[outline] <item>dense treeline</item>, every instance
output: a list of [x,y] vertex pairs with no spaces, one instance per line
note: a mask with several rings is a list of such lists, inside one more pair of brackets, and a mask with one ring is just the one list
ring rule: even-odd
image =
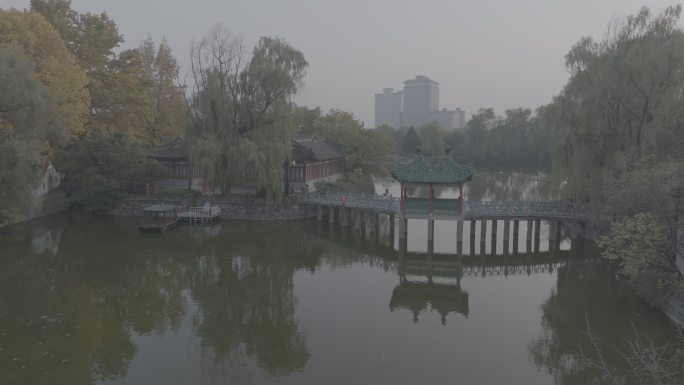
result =
[[552,103],[541,110],[540,119],[553,129],[553,169],[555,177],[565,183],[564,193],[568,198],[588,204],[598,210],[607,210],[634,216],[624,223],[613,227],[612,238],[602,240],[606,256],[620,261],[629,277],[636,279],[641,271],[656,270],[672,273],[677,271],[671,248],[676,204],[674,197],[682,186],[684,131],[682,125],[684,121],[684,77],[684,34],[678,26],[682,6],[675,6],[654,17],[645,6],[637,15],[611,23],[603,41],[597,42],[590,38],[582,38],[566,56],[566,66],[571,74],[569,81]]
[[29,11],[0,10],[0,76],[3,80],[3,92],[0,103],[0,224],[19,218],[35,199],[33,191],[40,181],[48,163],[54,163],[60,171],[69,175],[64,186],[74,203],[95,211],[107,211],[131,184],[139,183],[147,176],[158,176],[161,169],[147,164],[145,148],[167,142],[184,132],[185,110],[182,88],[177,85],[178,66],[168,44],[163,40],[158,46],[149,38],[140,44],[140,48],[117,51],[123,41],[114,22],[105,14],[79,13],[72,9],[68,0],[32,0]]
[[518,167],[548,169],[551,164],[551,129],[541,126],[538,118],[532,114],[532,110],[521,108],[506,110],[504,116],[497,115],[492,108],[483,108],[474,114],[463,129],[445,130],[436,123],[429,124],[416,128],[401,130],[395,134],[399,144],[399,151],[404,154],[412,154],[419,145],[424,153],[436,157],[442,157],[448,148],[454,160],[464,163],[470,163],[479,167]]
[[[619,275],[631,281],[640,295],[652,304],[662,306],[668,298],[684,298],[684,283],[676,265],[675,249],[676,245],[678,198],[683,184],[684,106],[684,34],[679,26],[681,8],[678,4],[655,16],[645,6],[638,14],[611,23],[603,39],[597,42],[590,38],[582,38],[565,57],[566,66],[570,73],[570,79],[552,103],[540,109],[539,118],[543,125],[552,127],[553,173],[563,187],[562,193],[571,200],[587,204],[596,211],[627,215],[626,219],[613,223],[609,234],[599,240],[604,257],[615,261],[619,268]],[[599,370],[602,382],[612,384],[637,383],[681,384],[683,353],[665,345],[643,344],[637,331],[629,352],[620,352],[622,357],[633,371],[633,378],[615,376],[613,370],[603,360],[603,352],[596,347],[582,359]]]
[[658,195],[659,203],[669,202],[670,190],[679,181],[684,133],[682,126],[684,107],[681,91],[684,86],[684,35],[678,25],[681,7],[670,7],[654,18],[646,7],[636,15],[611,24],[603,41],[596,42],[590,38],[581,39],[566,56],[566,66],[571,74],[569,81],[552,103],[542,109],[541,120],[554,129],[553,169],[557,177],[568,182],[568,195],[584,202],[600,205],[610,205],[625,211],[645,211],[646,207],[633,207],[630,202],[642,201],[628,195]]

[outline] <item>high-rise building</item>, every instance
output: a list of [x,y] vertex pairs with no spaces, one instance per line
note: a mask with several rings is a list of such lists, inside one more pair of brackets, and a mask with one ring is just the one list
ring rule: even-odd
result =
[[393,92],[393,88],[384,88],[382,94],[375,94],[375,127],[379,127],[383,125],[387,125],[396,128],[401,127],[401,115],[403,99],[401,91]]
[[382,94],[375,94],[375,126],[388,125],[396,128],[413,126],[418,127],[429,123],[436,122],[445,129],[459,129],[465,127],[465,111],[457,108],[456,110],[439,109],[439,83],[423,75],[419,75],[412,79],[405,81],[403,91],[394,92],[392,88],[384,88]]
[[404,104],[402,112],[402,125],[406,127],[411,126],[417,127],[432,122],[431,115],[439,110],[439,83],[420,74],[413,79],[404,82]]

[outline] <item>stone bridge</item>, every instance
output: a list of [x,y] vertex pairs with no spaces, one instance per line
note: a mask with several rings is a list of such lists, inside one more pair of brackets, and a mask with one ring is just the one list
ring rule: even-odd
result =
[[[580,206],[558,201],[464,201],[462,214],[457,199],[437,199],[433,201],[432,213],[428,210],[427,199],[413,198],[408,198],[405,202],[403,213],[406,218],[415,219],[456,220],[483,220],[506,219],[531,220],[556,220],[576,222],[586,222],[589,218],[589,211]],[[402,212],[400,198],[380,196],[368,194],[340,193],[327,193],[323,194],[307,194],[302,198],[305,204],[313,206],[333,208],[358,209],[383,214],[400,216]]]

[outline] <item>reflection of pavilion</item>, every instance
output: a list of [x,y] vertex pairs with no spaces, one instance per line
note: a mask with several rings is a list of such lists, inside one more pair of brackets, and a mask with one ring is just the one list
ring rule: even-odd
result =
[[442,284],[429,282],[425,283],[421,282],[411,282],[402,280],[401,284],[394,288],[390,302],[390,310],[401,309],[405,309],[410,310],[413,314],[413,321],[417,323],[419,313],[428,309],[437,311],[441,316],[441,321],[442,325],[446,325],[446,318],[449,313],[454,312],[459,313],[467,317],[469,313],[468,297],[468,293],[461,289],[460,285]]
[[[461,288],[460,281],[463,274],[463,266],[459,263],[445,263],[429,260],[404,260],[399,263],[399,272],[400,282],[398,286],[394,288],[390,302],[390,309],[409,309],[413,314],[413,321],[417,323],[419,313],[426,310],[437,311],[441,316],[441,324],[446,325],[446,318],[449,313],[454,312],[461,314],[467,317],[469,313],[468,293]],[[427,282],[408,281],[407,275],[414,277],[423,276],[427,279]],[[447,279],[453,283],[439,282],[435,283],[432,278]]]

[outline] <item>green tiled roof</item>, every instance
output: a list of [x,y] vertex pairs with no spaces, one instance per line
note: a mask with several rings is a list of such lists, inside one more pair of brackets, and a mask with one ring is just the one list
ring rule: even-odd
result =
[[392,176],[396,179],[402,182],[428,184],[450,184],[467,182],[472,178],[473,172],[471,169],[458,165],[448,156],[434,164],[428,163],[419,153],[411,162],[405,165],[399,165],[394,167],[391,171]]

